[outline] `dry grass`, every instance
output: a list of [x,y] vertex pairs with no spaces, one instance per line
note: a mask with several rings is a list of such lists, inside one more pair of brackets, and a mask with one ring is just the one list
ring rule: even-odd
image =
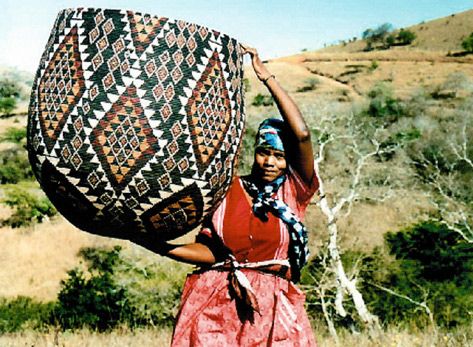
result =
[[22,346],[47,347],[106,347],[124,347],[147,346],[163,347],[169,346],[172,333],[171,329],[162,328],[150,329],[140,329],[133,331],[122,329],[115,330],[109,333],[103,333],[91,332],[86,330],[75,332],[53,332],[43,333],[32,331],[14,334],[7,334],[0,337],[0,346],[5,347],[18,347]]
[[[0,336],[0,346],[7,347],[33,346],[38,347],[54,347],[58,346],[71,347],[114,347],[155,346],[159,347],[169,346],[172,333],[171,329],[159,328],[138,329],[133,331],[125,328],[102,334],[85,330],[74,332],[52,332],[42,333],[31,331]],[[452,332],[440,332],[429,329],[413,333],[402,329],[391,328],[386,331],[382,330],[376,330],[368,333],[351,333],[347,331],[340,331],[339,336],[340,342],[338,346],[334,339],[323,330],[315,332],[319,347],[357,346],[370,347],[473,347],[473,327]]]
[[[375,330],[370,332],[360,333],[352,333],[345,330],[339,332],[340,346],[384,347],[469,347],[473,346],[473,342],[471,339],[473,331],[473,327],[465,328],[456,332],[441,332],[428,328],[423,331],[410,332],[406,330],[394,327],[384,330]],[[324,333],[318,336],[318,347],[337,347],[336,341],[331,337]]]
[[0,245],[3,245],[0,257],[0,283],[9,283],[0,287],[0,296],[7,297],[14,297],[18,295],[30,296],[42,300],[50,300],[55,299],[60,284],[60,280],[65,278],[66,271],[78,265],[77,253],[81,247],[116,244],[111,240],[97,237],[80,231],[61,217],[51,221],[29,228],[22,229],[2,228],[0,234]]

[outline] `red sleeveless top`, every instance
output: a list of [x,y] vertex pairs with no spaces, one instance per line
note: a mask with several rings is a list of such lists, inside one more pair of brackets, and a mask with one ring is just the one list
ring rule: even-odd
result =
[[[240,177],[235,177],[224,199],[212,216],[213,229],[226,247],[230,249],[238,262],[254,262],[277,259],[288,259],[289,234],[286,224],[269,212],[268,221],[264,222],[253,214],[251,198],[245,192]],[[289,166],[287,178],[275,194],[275,198],[284,201],[303,222],[306,207],[319,186],[315,174],[309,185],[303,182],[295,171]],[[203,227],[200,232],[201,236],[211,238],[215,237],[209,228]]]

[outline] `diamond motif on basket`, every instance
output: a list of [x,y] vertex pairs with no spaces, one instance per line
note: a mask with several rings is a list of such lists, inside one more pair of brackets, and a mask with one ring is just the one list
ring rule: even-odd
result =
[[92,63],[94,70],[97,70],[103,62],[103,57],[99,51],[92,59]]
[[115,54],[119,54],[121,52],[125,49],[125,44],[122,38],[120,38],[116,40],[112,45],[113,50]]
[[194,37],[191,36],[187,41],[186,43],[187,47],[188,48],[190,52],[194,52],[197,46]]
[[96,24],[99,25],[105,20],[104,14],[101,12],[99,12],[95,17],[94,19]]
[[91,30],[89,34],[89,39],[92,44],[100,35],[100,32],[98,28],[95,28]]
[[135,172],[141,168],[158,149],[157,144],[157,140],[154,136],[143,109],[140,104],[135,87],[128,87],[126,90],[112,106],[111,110],[105,114],[93,131],[93,146],[108,176],[118,184],[123,186],[128,182]]
[[159,84],[155,86],[152,91],[154,96],[157,102],[158,101],[161,99],[161,98],[164,92],[164,88],[163,88],[162,84]]
[[183,74],[179,66],[177,66],[172,70],[171,75],[172,78],[174,83],[176,84],[182,79],[183,75]]
[[192,67],[195,63],[195,58],[193,54],[191,53],[189,53],[185,59],[187,63],[190,66],[188,67]]
[[104,36],[98,40],[96,44],[97,48],[100,52],[104,51],[108,46],[109,44],[106,36]]
[[185,45],[187,40],[186,39],[183,33],[180,33],[177,38],[177,44],[179,48],[183,48]]
[[179,66],[183,60],[184,59],[183,54],[181,50],[176,50],[178,51],[174,52],[172,56],[174,61],[177,66]]
[[146,63],[144,67],[145,67],[145,71],[149,78],[157,69],[156,64],[154,60],[155,59],[152,59]]
[[95,171],[93,172],[92,172],[88,175],[87,180],[91,187],[95,189],[98,185],[100,182],[100,178]]
[[223,72],[218,54],[215,50],[200,79],[197,83],[187,104],[186,109],[193,139],[193,146],[200,174],[206,169],[220,147],[231,122],[230,98],[225,84]]
[[159,111],[159,113],[164,121],[166,121],[171,115],[172,114],[172,110],[170,106],[167,103],[163,105]]
[[161,65],[157,71],[157,74],[158,80],[162,82],[163,81],[169,76],[169,74],[168,70],[165,65]]
[[109,68],[111,71],[115,71],[120,65],[120,62],[119,58],[115,55],[114,54],[107,62],[107,64]]
[[168,47],[172,48],[176,42],[176,36],[174,32],[175,31],[171,31],[167,33],[165,37],[165,40],[168,46]]
[[174,88],[172,84],[169,84],[166,88],[164,94],[165,99],[169,102],[171,102],[175,94]]
[[[74,27],[59,46],[50,61],[39,84],[38,92],[39,96],[39,117],[41,121],[41,126],[47,148],[51,150],[68,117],[74,106],[80,99],[85,89],[82,67],[78,45],[77,27]],[[69,91],[65,86],[70,85]]]
[[198,33],[199,31],[199,34],[202,40],[205,40],[208,34],[208,30],[204,27],[200,27]]
[[104,23],[103,28],[104,31],[107,35],[111,33],[115,27],[114,26],[112,19],[110,18]]
[[168,51],[164,51],[163,53],[159,55],[159,60],[160,60],[162,64],[166,64],[170,59],[170,56]]

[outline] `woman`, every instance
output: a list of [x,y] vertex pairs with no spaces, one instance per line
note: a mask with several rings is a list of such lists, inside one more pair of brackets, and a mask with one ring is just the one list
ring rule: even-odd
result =
[[255,49],[242,46],[243,52],[250,55],[255,73],[272,95],[284,120],[267,119],[259,126],[255,147],[255,158],[251,174],[247,177],[235,178],[225,198],[216,211],[206,221],[195,243],[176,246],[166,244],[154,251],[180,261],[201,265],[201,269],[188,276],[183,292],[181,306],[173,336],[172,346],[315,346],[315,342],[304,307],[305,295],[292,283],[298,281],[300,269],[307,260],[307,233],[300,221],[303,217],[305,209],[318,186],[314,169],[313,153],[309,130],[297,106],[263,64]]

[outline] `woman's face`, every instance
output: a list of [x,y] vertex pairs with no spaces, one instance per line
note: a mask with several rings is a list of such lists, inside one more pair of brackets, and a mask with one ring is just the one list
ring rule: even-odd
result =
[[285,173],[287,166],[285,155],[286,154],[282,151],[274,149],[261,147],[257,147],[255,151],[254,173],[262,180],[266,182],[271,182],[280,176]]

